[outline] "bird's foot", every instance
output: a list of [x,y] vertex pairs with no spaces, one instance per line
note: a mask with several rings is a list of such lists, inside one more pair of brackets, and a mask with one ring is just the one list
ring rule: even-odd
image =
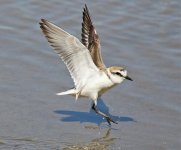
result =
[[118,123],[114,121],[111,117],[107,116],[105,118],[109,125],[111,125],[111,121],[113,123],[118,124]]
[[96,106],[95,103],[93,103],[92,108],[95,112],[105,118],[109,125],[111,125],[111,122],[117,124],[119,123],[116,122],[109,116],[100,111]]

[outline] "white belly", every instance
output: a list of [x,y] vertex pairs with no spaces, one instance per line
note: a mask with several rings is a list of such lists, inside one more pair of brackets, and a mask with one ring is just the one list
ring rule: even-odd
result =
[[90,78],[87,82],[87,83],[84,88],[83,88],[81,92],[81,96],[85,96],[90,98],[94,100],[96,100],[98,96],[102,95],[105,92],[113,86],[114,86],[113,82],[106,76],[108,75],[103,74],[105,75],[98,76],[97,78],[93,77],[95,78]]

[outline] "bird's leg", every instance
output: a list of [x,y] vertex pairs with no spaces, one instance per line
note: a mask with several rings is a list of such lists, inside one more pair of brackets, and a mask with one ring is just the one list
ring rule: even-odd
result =
[[112,118],[100,111],[97,107],[95,103],[96,102],[93,102],[92,109],[98,114],[104,117],[107,121],[110,126],[112,121],[113,123],[117,124],[118,123],[113,120],[112,119]]

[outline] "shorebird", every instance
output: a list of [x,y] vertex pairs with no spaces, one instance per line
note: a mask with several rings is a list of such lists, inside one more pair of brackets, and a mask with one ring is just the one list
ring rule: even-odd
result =
[[122,67],[116,66],[109,67],[107,68],[104,63],[101,55],[101,51],[100,40],[96,30],[92,22],[87,6],[85,5],[83,12],[82,33],[82,37],[81,42],[75,37],[54,24],[44,19],[41,19],[40,26],[41,29],[48,41],[55,51],[60,57],[65,64],[68,69],[71,76],[74,82],[74,88],[68,90],[64,92],[58,93],[56,95],[70,95],[75,96],[76,100],[80,97],[85,97],[89,99],[93,100],[92,109],[98,114],[104,117],[107,121],[110,126],[111,122],[118,124],[112,118],[98,109],[97,104],[98,97],[101,97],[102,94],[106,92],[113,87],[121,83],[125,79],[133,81],[127,74],[127,70]]

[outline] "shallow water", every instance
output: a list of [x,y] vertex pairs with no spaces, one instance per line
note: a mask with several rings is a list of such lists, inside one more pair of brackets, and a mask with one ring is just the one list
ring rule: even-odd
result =
[[101,38],[102,50],[104,61],[107,66],[116,65],[121,65],[127,68],[129,74],[134,80],[134,82],[127,81],[105,94],[99,102],[99,106],[104,111],[111,114],[114,119],[120,124],[117,125],[113,124],[110,130],[105,121],[101,117],[97,116],[90,109],[91,101],[77,101],[76,103],[72,97],[59,97],[54,94],[72,87],[73,83],[65,66],[51,48],[45,39],[39,28],[39,22],[41,18],[45,18],[58,25],[67,31],[79,38],[81,29],[82,10],[84,3],[79,0],[78,2],[70,1],[62,2],[58,0],[49,1],[23,0],[16,1],[8,0],[2,0],[0,3],[0,61],[1,65],[0,70],[0,149],[6,150],[15,149],[37,149],[41,150],[56,149],[90,149],[94,147],[98,149],[161,150],[180,150],[181,146],[181,108],[181,83],[180,85],[181,77],[181,13],[180,9],[181,5],[179,0],[175,0],[171,1],[167,0],[113,1],[87,1],[94,24]]

